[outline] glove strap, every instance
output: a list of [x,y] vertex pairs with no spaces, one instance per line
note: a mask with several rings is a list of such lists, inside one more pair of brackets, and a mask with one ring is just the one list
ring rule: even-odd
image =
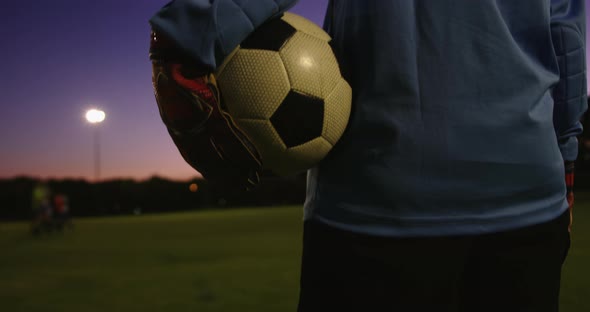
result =
[[573,161],[566,161],[564,165],[565,165],[565,171],[566,193],[566,197],[570,208],[570,212],[573,207],[574,201],[574,194],[573,190],[574,184],[574,180],[575,166]]
[[568,193],[572,192],[573,190],[574,183],[575,167],[575,163],[572,161],[566,161],[565,164],[565,176],[566,186]]

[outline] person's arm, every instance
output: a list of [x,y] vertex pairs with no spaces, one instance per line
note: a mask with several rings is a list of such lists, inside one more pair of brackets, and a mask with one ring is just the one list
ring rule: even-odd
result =
[[560,74],[560,79],[553,91],[553,97],[555,102],[554,115],[554,123],[560,149],[565,162],[576,160],[578,146],[577,137],[582,131],[582,125],[580,120],[587,107],[586,99],[587,95],[586,80],[585,45],[585,0],[551,0],[551,31],[555,52],[557,56]]
[[554,125],[560,148],[565,164],[565,176],[567,192],[567,198],[570,208],[570,228],[571,226],[571,214],[574,201],[573,189],[574,181],[574,165],[578,152],[578,142],[577,138],[583,131],[581,119],[587,107],[586,65],[585,54],[585,29],[586,25],[585,6],[585,0],[551,0],[551,31],[555,52],[557,56],[560,74],[560,80],[553,90],[554,105]]
[[155,96],[161,118],[184,160],[213,184],[220,184],[226,189],[246,190],[254,188],[259,183],[259,175],[262,170],[261,158],[254,145],[236,124],[221,102],[222,101],[213,72],[233,50],[259,26],[268,20],[279,15],[296,3],[296,0],[175,0],[166,5],[150,19],[152,30],[150,41],[150,59],[152,63],[152,78]]
[[183,0],[176,0],[169,3],[154,15],[149,21],[153,30],[158,32],[169,38],[181,49],[183,53],[204,69],[212,71],[220,65],[224,58],[228,55],[256,28],[271,17],[279,15],[293,6],[298,0]]

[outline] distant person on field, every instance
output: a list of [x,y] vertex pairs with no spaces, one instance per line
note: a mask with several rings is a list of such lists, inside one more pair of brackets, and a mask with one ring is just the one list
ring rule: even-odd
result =
[[59,193],[54,196],[54,220],[55,226],[58,231],[62,231],[66,226],[72,229],[73,225],[71,222],[69,200],[65,194]]
[[[353,110],[347,130],[328,157],[309,172],[305,214],[299,311],[518,311],[551,312],[558,310],[562,264],[569,250],[572,209],[574,164],[578,149],[577,136],[583,131],[579,120],[586,109],[585,20],[585,0],[330,0],[324,26],[332,38],[331,45],[340,62],[341,71],[353,89]],[[162,51],[172,64],[192,64],[190,79],[213,70],[260,24],[296,4],[295,0],[175,0],[149,20],[158,37],[168,38],[178,49]],[[175,107],[172,95],[170,110],[192,111]]]
[[51,231],[51,226],[52,216],[51,193],[49,188],[46,183],[42,182],[38,182],[33,188],[32,193],[32,219],[31,230],[33,234],[37,235],[44,231]]

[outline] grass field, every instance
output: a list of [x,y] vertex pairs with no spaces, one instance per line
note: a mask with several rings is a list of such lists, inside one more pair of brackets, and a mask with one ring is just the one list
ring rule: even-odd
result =
[[[277,207],[155,215],[78,219],[74,231],[35,238],[29,235],[27,223],[0,223],[0,309],[4,311],[85,311],[258,311],[294,311],[297,303],[301,236],[301,207]],[[573,242],[565,268],[562,289],[562,312],[590,311],[590,198],[578,197]]]

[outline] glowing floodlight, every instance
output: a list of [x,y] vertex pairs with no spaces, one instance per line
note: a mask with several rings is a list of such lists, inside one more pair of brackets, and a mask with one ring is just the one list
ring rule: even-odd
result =
[[85,117],[88,122],[93,124],[103,122],[106,116],[106,115],[104,111],[96,109],[91,109],[87,111]]

